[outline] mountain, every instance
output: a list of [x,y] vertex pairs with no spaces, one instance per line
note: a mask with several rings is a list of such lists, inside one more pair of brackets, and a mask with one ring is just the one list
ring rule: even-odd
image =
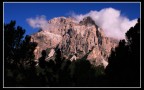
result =
[[48,55],[47,60],[51,59],[49,58],[54,58],[56,48],[58,48],[61,50],[62,54],[62,56],[66,59],[70,59],[71,61],[77,59],[85,58],[90,61],[90,63],[97,65],[104,65],[104,67],[106,67],[108,63],[107,60],[108,56],[110,55],[111,49],[115,47],[118,43],[118,40],[116,40],[112,38],[106,37],[104,33],[102,28],[98,27],[92,19],[91,17],[85,17],[82,21],[78,22],[73,18],[69,17],[68,18],[64,17],[56,17],[58,18],[54,18],[48,21],[48,25],[50,25],[45,29],[47,30],[42,30],[30,36],[32,37],[31,42],[37,42],[38,44],[34,52],[35,56],[35,59],[39,59],[37,58],[41,57],[41,52],[42,50],[46,50]]

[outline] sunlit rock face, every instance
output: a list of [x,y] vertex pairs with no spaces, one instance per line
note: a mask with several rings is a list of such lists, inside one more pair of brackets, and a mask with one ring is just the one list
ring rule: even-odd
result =
[[[84,18],[83,20],[78,23],[75,20],[75,19],[68,17],[70,18],[62,17],[58,17],[48,21],[49,25],[49,26],[46,30],[42,30],[32,35],[32,40],[30,40],[38,43],[37,49],[36,47],[37,54],[35,51],[35,58],[37,59],[41,56],[41,52],[42,50],[46,50],[48,48],[53,50],[57,47],[61,49],[62,55],[64,57],[67,59],[69,59],[73,60],[73,56],[75,56],[74,61],[76,57],[76,59],[80,59],[86,56],[86,59],[90,61],[90,63],[94,64],[95,65],[104,65],[105,68],[108,63],[107,62],[109,54],[110,56],[111,49],[115,47],[118,43],[118,40],[114,40],[116,39],[106,37],[104,33],[102,28],[98,27],[93,20],[89,17]],[[52,54],[50,56],[48,53],[48,58],[53,57],[54,57],[54,51],[51,51]],[[76,56],[74,55],[77,54]]]

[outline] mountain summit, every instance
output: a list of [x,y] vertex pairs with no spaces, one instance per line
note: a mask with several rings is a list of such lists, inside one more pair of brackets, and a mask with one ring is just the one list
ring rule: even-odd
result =
[[49,26],[46,30],[42,30],[30,36],[32,36],[31,42],[37,42],[38,44],[38,45],[34,52],[35,56],[35,59],[37,59],[42,56],[41,55],[42,50],[46,50],[47,52],[47,60],[48,60],[55,57],[55,52],[56,48],[59,48],[61,50],[62,56],[62,57],[66,59],[70,59],[71,61],[83,58],[85,58],[88,60],[93,64],[97,66],[98,65],[103,65],[105,68],[107,65],[108,64],[107,59],[110,54],[112,48],[113,48],[117,45],[118,41],[111,38],[106,37],[102,29],[103,28],[98,27],[92,19],[91,17],[86,17],[81,21],[78,23],[76,23],[74,19],[69,17],[70,18],[62,17],[56,17],[58,18],[54,18],[48,21]]
[[96,25],[94,21],[93,19],[92,21],[92,18],[88,16],[89,17],[85,17],[81,22],[80,20],[80,24],[85,25],[91,24],[92,25]]

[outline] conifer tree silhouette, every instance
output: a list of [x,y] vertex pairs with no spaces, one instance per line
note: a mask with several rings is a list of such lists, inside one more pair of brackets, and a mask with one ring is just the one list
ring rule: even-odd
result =
[[133,27],[132,27],[127,31],[126,36],[126,42],[125,40],[121,40],[119,43],[118,47],[115,48],[115,51],[112,51],[112,52],[108,60],[109,63],[105,71],[108,78],[109,82],[113,82],[111,83],[117,86],[139,86],[140,84],[140,20],[139,18],[137,24]]

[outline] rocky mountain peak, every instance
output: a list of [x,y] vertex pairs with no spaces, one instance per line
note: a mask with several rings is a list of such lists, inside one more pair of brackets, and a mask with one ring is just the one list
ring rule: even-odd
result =
[[48,21],[49,24],[65,24],[72,23],[73,22],[73,18],[69,18],[71,17],[67,18],[62,16],[60,17],[56,17]]
[[[84,57],[88,60],[93,64],[97,65],[101,65],[101,64],[105,66],[107,65],[107,59],[110,53],[112,48],[113,48],[118,44],[115,42],[111,42],[114,41],[114,40],[105,36],[103,31],[102,28],[98,27],[93,20],[89,17],[84,18],[80,23],[75,23],[73,18],[58,17],[48,21],[48,23],[52,26],[49,26],[48,30],[43,30],[32,35],[32,40],[38,43],[38,48],[35,49],[37,49],[35,52],[35,56],[37,56],[36,60],[37,59],[42,55],[40,54],[42,50],[46,50],[48,49],[52,51],[53,52],[48,53],[48,59],[51,59],[49,58],[54,57],[54,52],[53,50],[57,47],[61,50],[62,54],[62,56],[66,58],[71,60],[80,59]],[[76,57],[75,55],[76,53]]]
[[88,25],[92,24],[90,25],[95,25],[95,23],[93,19],[89,16],[84,18],[82,19],[84,20],[80,21],[80,24],[84,25]]

